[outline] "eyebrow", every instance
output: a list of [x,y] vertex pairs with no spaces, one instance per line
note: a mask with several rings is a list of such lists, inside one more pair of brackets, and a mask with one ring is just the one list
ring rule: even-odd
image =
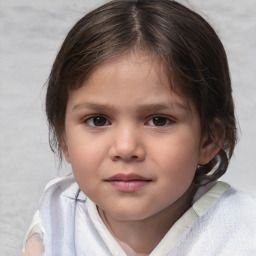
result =
[[[148,104],[140,105],[137,107],[137,112],[155,112],[163,110],[176,109],[186,111],[188,110],[188,107],[185,105],[181,103],[177,102],[173,102],[171,103],[166,103],[168,104],[162,103],[164,104],[155,103],[157,104],[152,103]],[[116,111],[114,106],[110,104],[106,104],[90,102],[84,102],[86,103],[81,103],[74,106],[72,110],[75,111],[81,109],[89,109],[97,112],[110,111],[114,112]]]
[[105,111],[109,111],[109,110],[113,111],[114,109],[114,107],[112,105],[108,104],[95,103],[91,102],[87,102],[85,103],[81,103],[74,106],[72,110],[77,111],[75,110],[84,109],[88,109],[100,112],[104,110]]
[[173,109],[178,109],[187,111],[187,107],[184,105],[178,102],[171,102],[173,103],[165,104],[153,104],[139,105],[138,108],[138,112],[143,111],[147,111],[151,112],[164,110]]

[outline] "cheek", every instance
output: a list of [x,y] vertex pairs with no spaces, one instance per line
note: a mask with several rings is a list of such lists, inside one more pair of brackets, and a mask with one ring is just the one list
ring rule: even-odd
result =
[[172,203],[182,196],[187,190],[190,186],[193,180],[196,171],[197,163],[196,159],[197,159],[192,151],[187,151],[182,147],[180,151],[177,146],[175,150],[169,149],[169,154],[162,155],[164,154],[159,155],[160,162],[159,171],[159,177],[158,181],[161,188],[161,190],[156,191],[163,200],[171,200]]
[[85,132],[83,127],[77,126],[79,127],[72,130],[68,132],[70,136],[67,139],[68,148],[70,159],[71,165],[74,166],[81,168],[85,168],[85,166],[89,165],[96,164],[98,159],[99,161],[100,157],[102,157],[104,149],[104,145],[106,145],[103,140],[99,140],[95,139],[98,137],[89,135]]
[[163,141],[160,144],[157,142],[153,145],[151,154],[154,155],[162,161],[167,163],[170,162],[174,164],[176,163],[179,164],[183,165],[190,164],[187,162],[197,162],[199,155],[199,145],[195,141],[190,138],[183,138],[179,140],[177,140],[171,139]]
[[171,185],[172,189],[175,191],[182,191],[184,187],[188,187],[191,183],[194,177],[197,165],[197,162],[192,159],[188,159],[184,154],[183,158],[180,154],[175,157],[175,155],[172,155],[172,156],[162,161],[162,166],[160,167],[163,178],[162,181]]
[[70,164],[71,164],[74,176],[77,182],[81,188],[92,185],[96,179],[97,179],[99,174],[97,171],[102,162],[103,149],[100,149],[96,147],[95,143],[87,143],[83,144],[83,143],[79,145],[72,145],[69,147],[70,157]]
[[151,153],[153,161],[158,165],[160,170],[162,170],[162,175],[165,175],[168,180],[174,181],[178,184],[179,183],[188,182],[193,179],[196,169],[198,162],[199,148],[193,139],[184,137],[186,138],[173,140],[167,140],[159,145],[155,144]]

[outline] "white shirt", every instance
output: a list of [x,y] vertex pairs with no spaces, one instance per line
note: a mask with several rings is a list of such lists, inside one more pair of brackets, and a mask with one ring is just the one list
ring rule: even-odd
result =
[[[227,184],[223,182],[216,182],[200,188],[195,195],[192,207],[179,218],[152,252],[149,256],[183,256],[187,255],[192,256],[230,256],[249,256],[256,255],[256,200],[249,196],[236,191]],[[35,233],[39,233],[44,241],[45,249],[45,256],[83,256],[100,255],[126,256],[124,251],[111,234],[99,215],[96,205],[82,193],[72,177],[60,178],[51,182],[47,186],[41,201],[40,209],[36,213],[28,232],[25,240]]]

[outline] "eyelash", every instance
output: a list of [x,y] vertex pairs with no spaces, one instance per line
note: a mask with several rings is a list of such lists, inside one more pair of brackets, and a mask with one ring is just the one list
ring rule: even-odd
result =
[[[107,125],[111,125],[111,124],[108,120],[108,118],[103,115],[99,114],[94,114],[96,115],[92,115],[83,120],[83,123],[85,123],[92,127],[103,127]],[[169,125],[175,122],[174,120],[169,117],[168,117],[161,115],[154,115],[156,116],[151,116],[145,124],[151,126],[157,127],[161,127]],[[90,125],[90,122],[94,122],[97,120],[94,118],[103,118],[103,120],[98,120],[100,125],[96,125],[95,123],[91,123]],[[154,121],[160,121],[161,124],[159,125],[155,125]],[[151,122],[154,124],[149,124]],[[156,120],[153,120],[154,119]]]

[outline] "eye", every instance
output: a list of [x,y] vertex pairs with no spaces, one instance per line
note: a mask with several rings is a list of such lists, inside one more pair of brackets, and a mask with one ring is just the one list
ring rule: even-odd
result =
[[85,120],[84,122],[91,126],[95,127],[99,127],[108,125],[111,123],[103,116],[99,115],[96,115],[92,116],[86,119]]
[[173,123],[173,121],[169,118],[162,116],[154,116],[154,117],[150,119],[147,123],[147,125],[156,126],[165,126],[171,123]]

